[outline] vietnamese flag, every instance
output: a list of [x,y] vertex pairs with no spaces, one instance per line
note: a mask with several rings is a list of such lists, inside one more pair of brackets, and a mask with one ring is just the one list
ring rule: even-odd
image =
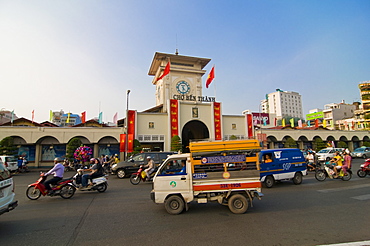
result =
[[158,77],[156,81],[163,79],[165,76],[169,74],[170,70],[170,62],[168,62],[164,70],[163,74],[159,77]]
[[206,87],[207,89],[215,77],[214,71],[214,67],[213,66],[207,78],[206,83]]

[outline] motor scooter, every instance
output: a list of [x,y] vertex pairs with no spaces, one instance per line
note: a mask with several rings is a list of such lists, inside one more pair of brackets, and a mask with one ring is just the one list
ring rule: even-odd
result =
[[92,179],[92,181],[88,187],[82,188],[82,181],[83,169],[78,169],[76,175],[73,176],[73,182],[72,182],[75,188],[77,188],[81,191],[87,191],[96,190],[100,193],[105,192],[107,188],[108,185],[107,180],[108,179],[107,175],[104,174],[103,176]]
[[357,175],[361,178],[363,178],[367,176],[368,175],[370,175],[370,159],[366,159],[364,163],[362,164],[361,165],[358,171],[357,170]]
[[26,191],[26,195],[29,199],[33,200],[37,200],[41,195],[46,196],[46,195],[51,196],[53,196],[60,195],[62,198],[67,199],[71,198],[74,194],[76,189],[75,188],[72,184],[72,178],[66,179],[64,179],[58,182],[55,186],[51,187],[52,188],[51,192],[48,192],[48,191],[45,187],[44,183],[47,177],[42,172],[39,179],[36,182],[29,185]]
[[331,179],[341,179],[344,181],[349,181],[352,177],[352,173],[351,169],[347,169],[347,175],[345,175],[342,169],[340,171],[337,177],[334,177],[335,173],[336,172],[332,169],[335,168],[330,162],[326,162],[323,169],[321,168],[318,170],[316,170],[315,177],[318,181],[324,181],[328,177]]
[[140,165],[140,167],[137,172],[134,173],[130,176],[130,180],[131,184],[136,185],[138,185],[141,181],[145,182],[152,181],[152,179],[154,176],[156,171],[152,172],[148,179],[146,173],[143,168],[143,165]]

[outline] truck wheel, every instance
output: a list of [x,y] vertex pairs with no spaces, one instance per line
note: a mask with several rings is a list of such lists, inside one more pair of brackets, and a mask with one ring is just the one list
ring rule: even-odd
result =
[[165,208],[168,213],[172,215],[176,215],[179,214],[184,210],[185,204],[183,200],[180,196],[176,195],[174,195],[166,199],[165,204]]
[[246,212],[248,208],[248,199],[244,196],[240,194],[234,194],[236,195],[232,195],[228,200],[228,206],[230,211],[235,214],[242,214]]
[[124,169],[121,169],[117,170],[117,177],[121,179],[123,179],[126,175],[125,170]]
[[265,179],[264,183],[267,188],[269,188],[273,187],[273,186],[275,182],[275,181],[273,177],[274,176],[267,176]]
[[302,183],[303,177],[302,179],[302,174],[300,172],[296,172],[293,178],[293,183],[296,185],[298,185]]

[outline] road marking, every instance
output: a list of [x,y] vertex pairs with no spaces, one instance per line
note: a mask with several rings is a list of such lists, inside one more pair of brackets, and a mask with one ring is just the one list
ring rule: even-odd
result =
[[366,194],[368,195],[364,195],[352,197],[351,198],[363,201],[368,200],[370,200],[370,194]]
[[[333,244],[327,244],[324,246],[341,246],[345,245],[346,246],[368,246],[370,245],[370,241],[360,241],[358,242],[345,243]],[[325,245],[320,245],[323,246]]]
[[345,187],[337,188],[326,189],[318,190],[318,192],[326,193],[335,192],[339,192],[345,190],[357,189],[361,188],[365,188],[370,187],[370,184],[366,184],[362,185],[349,186]]

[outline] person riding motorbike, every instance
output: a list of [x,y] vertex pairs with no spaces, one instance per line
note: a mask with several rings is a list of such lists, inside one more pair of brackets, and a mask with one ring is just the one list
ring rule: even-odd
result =
[[333,167],[333,169],[335,173],[335,176],[333,177],[338,177],[338,170],[342,169],[342,164],[343,166],[342,159],[342,158],[338,150],[337,152],[336,150],[335,155],[333,158],[334,169]]
[[344,156],[344,161],[342,167],[344,174],[344,175],[348,175],[347,170],[351,168],[352,161],[352,157],[350,155],[348,151],[344,151],[346,152],[343,152]]
[[59,162],[63,161],[58,157],[54,159],[54,167],[44,174],[44,176],[47,176],[53,174],[54,176],[53,178],[44,182],[44,185],[49,194],[50,194],[52,190],[50,186],[51,185],[56,185],[59,181],[63,179],[64,171],[64,166]]
[[306,157],[307,162],[307,166],[311,169],[309,170],[315,170],[316,168],[315,161],[315,157],[313,152],[312,151],[308,151],[308,153]]
[[155,168],[155,164],[153,160],[152,160],[150,156],[147,157],[148,164],[147,164],[142,167],[149,167],[143,171],[145,172],[147,176],[147,178],[148,182],[150,178],[150,174],[154,172]]
[[82,185],[81,189],[84,188],[86,188],[88,184],[88,182],[89,178],[92,182],[92,179],[103,176],[104,174],[104,170],[99,160],[95,158],[91,158],[90,160],[90,164],[92,164],[92,166],[90,169],[86,169],[83,171],[90,171],[92,172],[88,174],[84,174],[82,177]]

